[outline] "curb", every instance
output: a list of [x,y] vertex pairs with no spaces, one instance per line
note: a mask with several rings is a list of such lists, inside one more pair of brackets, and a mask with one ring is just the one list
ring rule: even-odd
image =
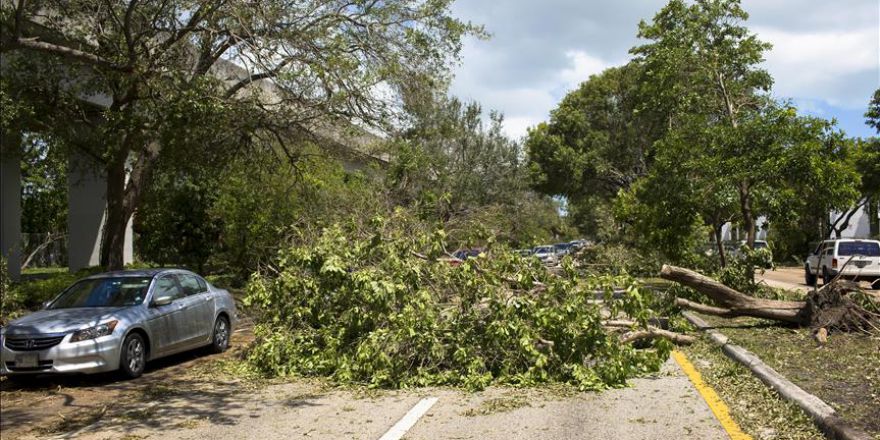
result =
[[784,398],[796,404],[813,419],[816,424],[827,437],[834,440],[873,440],[868,434],[855,428],[838,416],[833,408],[819,398],[805,391],[771,368],[755,355],[740,346],[730,343],[730,339],[716,330],[702,319],[688,312],[683,312],[684,317],[702,331],[706,332],[712,342],[721,347],[725,355],[747,368],[764,383],[773,389]]

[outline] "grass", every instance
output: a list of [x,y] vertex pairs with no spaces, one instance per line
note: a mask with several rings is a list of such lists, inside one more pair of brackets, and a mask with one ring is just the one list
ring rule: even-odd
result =
[[715,326],[735,343],[754,353],[771,367],[806,391],[817,396],[833,407],[842,417],[861,429],[880,437],[880,338],[870,335],[847,333],[832,333],[826,345],[819,347],[813,338],[809,329],[783,327],[767,321],[751,318],[724,319],[713,317],[704,317],[710,324]]
[[30,267],[25,269],[20,273],[23,275],[48,275],[62,273],[68,273],[68,267]]
[[701,374],[704,381],[714,389],[729,407],[732,416],[742,429],[756,440],[810,440],[824,438],[808,416],[794,404],[785,400],[751,374],[748,369],[729,359],[705,337],[701,337],[699,341],[683,350]]

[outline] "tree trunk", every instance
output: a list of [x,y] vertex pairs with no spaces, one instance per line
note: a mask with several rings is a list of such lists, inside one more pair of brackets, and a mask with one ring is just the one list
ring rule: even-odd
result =
[[726,254],[722,240],[722,236],[723,224],[713,227],[713,230],[717,248],[719,253],[721,267],[723,268],[726,267]]
[[126,162],[129,151],[122,149],[108,163],[106,168],[107,202],[107,208],[102,236],[100,264],[108,271],[121,270],[124,266],[124,249],[126,226],[129,218],[126,214],[125,200],[126,180]]
[[878,210],[880,210],[880,195],[876,195],[870,198],[866,206],[866,211],[869,218],[869,233],[871,237],[876,238],[880,237],[880,217],[878,217]]
[[749,182],[742,182],[739,186],[738,191],[739,189],[740,204],[743,223],[743,227],[746,229],[747,239],[747,244],[750,248],[754,248],[754,244],[756,237],[756,229],[754,215],[752,208],[752,203],[750,190],[751,190]]
[[804,323],[803,311],[807,304],[802,301],[780,301],[755,298],[741,293],[708,277],[687,269],[664,265],[661,271],[661,278],[677,282],[705,294],[722,308],[715,309],[726,316],[752,316],[799,324]]
[[[707,295],[718,306],[711,306],[697,303],[680,298],[675,299],[679,307],[690,309],[701,313],[729,318],[743,316],[762,318],[814,328],[835,329],[845,331],[858,331],[875,332],[880,331],[880,313],[876,312],[877,307],[866,308],[852,298],[864,293],[854,283],[834,281],[821,289],[815,290],[808,295],[806,301],[785,301],[761,299],[743,294],[699,273],[687,269],[664,265],[661,271],[661,278],[677,282]],[[865,295],[869,303],[875,300],[873,296]]]
[[145,188],[149,180],[159,152],[159,144],[153,141],[138,153],[130,174],[125,173],[128,156],[127,150],[124,156],[120,153],[107,167],[107,214],[104,227],[101,250],[101,264],[108,270],[121,270],[124,266],[124,251],[125,235],[128,224],[139,205]]

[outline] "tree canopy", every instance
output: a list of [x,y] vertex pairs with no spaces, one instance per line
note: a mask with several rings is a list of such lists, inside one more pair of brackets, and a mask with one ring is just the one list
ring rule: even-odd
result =
[[[56,116],[50,129],[102,162],[106,172],[108,209],[102,245],[102,262],[113,269],[121,266],[125,226],[138,207],[158,157],[176,151],[191,161],[267,145],[285,148],[290,158],[296,158],[294,138],[346,130],[350,123],[379,127],[388,126],[399,109],[397,91],[442,84],[451,63],[457,58],[463,35],[482,33],[481,29],[450,16],[450,0],[340,1],[285,1],[259,2],[232,0],[144,2],[64,1],[30,1],[2,2],[0,21],[3,36],[0,46],[4,60],[3,102],[24,102],[21,109],[3,111],[4,128],[41,127],[39,119]],[[47,112],[26,111],[38,107]]]

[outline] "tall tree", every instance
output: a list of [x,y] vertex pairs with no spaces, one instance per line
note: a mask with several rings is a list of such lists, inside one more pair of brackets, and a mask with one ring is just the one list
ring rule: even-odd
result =
[[[420,81],[427,87],[444,78],[451,61],[457,58],[463,35],[482,32],[478,28],[453,18],[448,11],[452,0],[329,0],[285,0],[258,2],[239,0],[108,1],[19,0],[1,3],[0,22],[5,73],[18,72],[8,83],[8,89],[34,100],[49,100],[77,120],[77,142],[71,142],[102,161],[107,177],[107,213],[102,243],[102,263],[112,269],[121,267],[126,224],[138,208],[158,157],[176,151],[190,160],[240,149],[257,143],[284,147],[289,138],[339,130],[343,120],[383,128],[396,113],[395,101],[386,92],[417,87],[413,82]],[[56,76],[35,84],[26,69],[41,70],[61,64]],[[286,151],[292,159],[297,151]]]
[[[739,0],[698,0],[690,4],[682,0],[672,0],[656,15],[651,23],[643,22],[639,24],[639,36],[651,42],[632,49],[636,62],[642,65],[644,70],[643,86],[647,105],[662,110],[667,116],[668,128],[673,129],[692,120],[689,115],[703,115],[717,135],[722,137],[729,153],[737,154],[762,147],[751,143],[754,133],[741,132],[740,126],[759,119],[752,115],[759,112],[767,99],[761,94],[770,90],[772,78],[760,65],[764,59],[762,54],[772,46],[761,41],[742,24],[749,16],[742,8]],[[748,244],[752,246],[756,236],[755,173],[741,173],[736,183],[740,208],[740,218],[747,232]]]
[[[862,191],[866,198],[866,204],[870,225],[870,233],[872,237],[880,237],[880,137],[876,136],[861,143],[858,162],[859,171],[862,175]],[[868,109],[865,115],[866,119],[866,124],[875,129],[877,134],[880,135],[880,87],[874,93]]]
[[575,90],[569,93],[551,113],[549,122],[541,124],[530,130],[526,141],[531,173],[537,190],[547,194],[565,196],[578,213],[583,232],[593,235],[598,233],[600,218],[608,212],[602,207],[608,205],[621,189],[626,189],[637,179],[646,174],[652,162],[652,145],[664,131],[663,118],[650,109],[640,109],[639,92],[640,67],[633,63],[591,76]]

